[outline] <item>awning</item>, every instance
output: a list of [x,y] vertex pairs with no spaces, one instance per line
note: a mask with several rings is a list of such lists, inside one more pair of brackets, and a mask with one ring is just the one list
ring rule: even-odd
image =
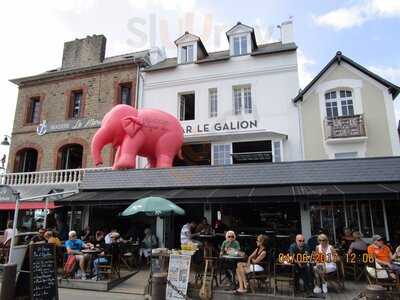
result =
[[143,197],[154,196],[164,197],[177,203],[228,203],[265,202],[277,201],[280,202],[307,201],[352,200],[400,200],[400,183],[387,183],[383,184],[371,183],[364,183],[362,184],[300,185],[260,186],[205,188],[156,189],[113,190],[82,191],[69,197],[56,201],[56,205],[125,205]]
[[[19,209],[24,210],[45,209],[46,203],[43,201],[27,201],[23,202],[20,202]],[[0,210],[14,210],[15,208],[15,202],[0,202]],[[48,209],[53,209],[59,207],[54,204],[54,202],[48,202]]]

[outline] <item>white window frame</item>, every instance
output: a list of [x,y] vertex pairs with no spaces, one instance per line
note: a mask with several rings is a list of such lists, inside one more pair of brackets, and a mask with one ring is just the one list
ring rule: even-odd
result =
[[[246,35],[242,35],[232,36],[233,50],[233,55],[235,56],[244,55],[249,53],[248,44],[248,34],[244,34]],[[235,42],[237,41],[238,43],[238,52],[236,52]]]
[[[334,104],[336,104],[337,112],[338,115],[332,117],[353,116],[357,113],[355,113],[355,107],[354,92],[351,88],[347,88],[343,87],[342,88],[338,88],[329,90],[324,93],[325,107],[325,114],[328,119],[329,119],[328,112],[327,114],[328,103],[329,105],[330,103],[332,112],[333,112],[333,108]],[[327,95],[332,93],[336,93],[336,98],[334,98],[326,99]],[[349,107],[352,107],[353,113],[352,115],[348,114],[347,112],[349,111]],[[341,92],[344,91],[346,96],[342,97]],[[351,96],[347,96],[347,92],[351,92]],[[341,103],[343,102],[347,102],[345,104]],[[346,110],[346,114],[344,113]],[[351,101],[351,103],[348,102]]]
[[[196,119],[196,95],[194,91],[190,92],[188,92],[178,93],[178,112],[177,112],[179,120],[182,121],[192,121]],[[184,105],[182,108],[182,96],[188,95],[192,95],[190,94],[194,95],[194,116],[193,120],[182,120],[181,117],[185,115],[184,109]],[[182,113],[183,110],[183,115]]]
[[[283,156],[283,145],[282,140],[271,140],[272,152],[272,161],[275,162],[282,162],[284,161]],[[279,143],[279,152],[280,160],[277,161],[276,159],[276,155],[275,154],[277,149],[276,148],[276,147]]]
[[194,45],[192,44],[187,44],[189,45],[184,45],[181,47],[180,54],[181,56],[180,63],[184,64],[186,63],[190,63],[194,62]]
[[[232,143],[213,143],[212,146],[211,157],[212,155],[212,165],[220,165],[218,166],[225,165],[232,165],[233,162],[232,157]],[[228,148],[230,149],[223,149],[225,150],[221,152],[224,153],[228,153],[228,155],[223,158],[223,163],[221,164],[222,163],[217,164],[216,161],[215,148],[217,147],[221,147]]]
[[214,118],[218,116],[218,89],[216,88],[210,88],[209,91],[209,116],[210,118]]
[[[233,112],[234,115],[252,114],[254,111],[254,101],[252,91],[250,83],[249,85],[245,85],[235,86],[232,87]],[[248,103],[245,98],[248,92],[250,92],[250,106],[247,105]],[[235,91],[239,90],[240,92],[239,94]],[[239,107],[237,108],[236,104],[239,104]],[[237,99],[237,97],[238,96],[241,98]]]

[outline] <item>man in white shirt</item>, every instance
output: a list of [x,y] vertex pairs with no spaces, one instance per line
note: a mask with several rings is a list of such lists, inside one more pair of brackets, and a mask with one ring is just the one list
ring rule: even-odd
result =
[[197,227],[195,226],[197,225],[195,221],[191,221],[190,223],[186,223],[182,228],[180,237],[181,243],[182,244],[186,244],[190,242],[195,243],[199,243],[191,238],[197,234],[192,234],[192,230]]

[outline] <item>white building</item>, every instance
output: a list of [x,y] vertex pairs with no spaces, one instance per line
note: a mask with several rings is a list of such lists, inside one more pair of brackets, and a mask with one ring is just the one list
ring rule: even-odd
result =
[[[186,161],[177,164],[190,165],[209,164],[216,165],[246,162],[273,162],[299,160],[302,158],[300,143],[298,112],[291,100],[297,95],[299,89],[296,45],[293,40],[292,21],[281,24],[282,41],[258,46],[252,27],[238,23],[226,33],[230,46],[228,51],[208,52],[199,37],[187,32],[175,41],[177,48],[177,57],[165,59],[145,69],[143,92],[138,107],[155,108],[166,111],[180,118],[185,134],[185,145],[182,150]],[[146,167],[146,160],[141,160],[138,167]]]

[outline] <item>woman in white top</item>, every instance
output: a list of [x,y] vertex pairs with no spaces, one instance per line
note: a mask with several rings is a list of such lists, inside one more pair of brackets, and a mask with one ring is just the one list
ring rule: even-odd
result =
[[334,272],[337,268],[336,264],[337,254],[332,245],[329,244],[328,237],[324,234],[319,234],[318,239],[319,245],[316,246],[316,264],[314,267],[315,280],[315,284],[314,293],[318,294],[321,293],[321,284],[322,286],[322,291],[325,295],[328,292],[327,285],[325,278],[325,274]]
[[2,242],[2,246],[6,246],[8,241],[10,241],[12,237],[13,233],[13,221],[11,220],[7,222],[7,228],[4,232],[3,240]]

